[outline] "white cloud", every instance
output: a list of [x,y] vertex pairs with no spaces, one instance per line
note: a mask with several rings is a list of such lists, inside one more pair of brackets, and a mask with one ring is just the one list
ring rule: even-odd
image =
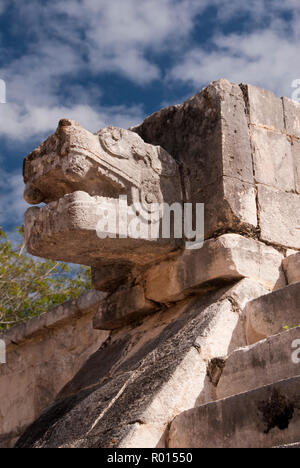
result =
[[[126,107],[122,106],[107,108],[101,106],[101,98],[93,99],[95,90],[71,85],[75,79],[86,73],[94,76],[106,72],[122,75],[136,83],[143,85],[161,77],[161,71],[155,62],[146,57],[146,52],[166,50],[176,48],[176,40],[187,38],[193,27],[194,12],[199,10],[196,0],[147,0],[140,2],[133,0],[98,0],[68,1],[62,2],[54,1],[49,4],[42,4],[32,0],[28,2],[14,2],[17,6],[16,22],[20,24],[20,31],[30,28],[31,40],[26,46],[26,53],[19,57],[13,59],[0,69],[0,76],[4,78],[7,84],[7,106],[0,108],[0,135],[15,140],[29,139],[33,137],[53,130],[61,117],[69,117],[79,121],[83,125],[90,129],[97,129],[109,123],[127,127],[140,121],[144,117],[141,106]],[[62,84],[68,91],[68,98],[70,102],[62,101],[61,88]]]
[[113,70],[118,71],[130,79],[140,83],[147,83],[162,76],[158,66],[145,57],[148,51],[156,52],[166,50],[172,50],[177,47],[179,42],[186,40],[193,27],[195,14],[201,7],[201,1],[196,9],[196,1],[186,0],[177,1],[171,0],[148,0],[141,2],[134,0],[114,0],[114,2],[86,0],[82,3],[88,12],[89,8],[93,15],[89,18],[86,36],[90,44],[89,55],[92,66],[101,71]]
[[24,185],[23,180],[21,175],[16,173],[9,173],[1,169],[0,174],[0,225],[8,224],[14,226],[23,224],[24,213],[28,206],[23,199],[23,195]]
[[[26,41],[26,50],[22,56],[11,58],[0,70],[0,77],[7,81],[7,105],[0,107],[0,136],[16,140],[25,140],[54,130],[60,117],[71,117],[93,131],[111,122],[126,127],[143,119],[142,107],[103,107],[100,100],[104,90],[98,90],[93,86],[76,85],[76,80],[84,75],[96,78],[107,72],[123,76],[136,83],[143,86],[159,79],[167,86],[169,81],[190,83],[196,89],[217,78],[224,77],[236,82],[244,81],[258,84],[272,89],[280,94],[290,94],[290,82],[300,75],[298,63],[299,25],[300,4],[298,0],[257,0],[224,2],[220,0],[72,0],[45,2],[34,0],[23,2],[11,0],[16,6],[16,24],[20,30],[17,35],[31,31]],[[210,52],[193,42],[191,38],[199,14],[203,13],[207,6],[217,6],[215,33],[210,43]],[[248,33],[223,36],[217,29],[221,24],[240,16],[245,13],[249,16]],[[164,82],[161,65],[158,59],[162,53],[169,55],[175,64]],[[277,18],[280,11],[294,14],[294,20],[286,27],[287,23]],[[0,11],[5,2],[0,0]],[[63,97],[62,90],[68,90]]]
[[[292,91],[291,84],[294,79],[300,77],[299,54],[299,48],[300,32],[299,28],[300,18],[300,4],[298,0],[251,0],[244,2],[233,0],[224,6],[224,2],[220,0],[213,0],[212,4],[218,7],[216,29],[210,41],[209,50],[198,45],[193,45],[170,70],[167,78],[174,82],[184,82],[192,85],[197,90],[211,81],[221,78],[226,78],[237,83],[243,82],[256,84],[262,87],[270,89],[279,95],[285,95],[290,96]],[[241,33],[224,35],[220,33],[218,26],[244,14],[246,14],[249,21],[246,30]],[[289,22],[285,19],[289,16]],[[283,13],[286,17],[282,18]]]
[[276,20],[272,23],[269,28],[256,30],[250,33],[232,34],[226,36],[216,35],[213,40],[214,47],[212,52],[207,52],[199,47],[195,47],[187,53],[181,63],[175,65],[169,75],[169,79],[189,82],[196,88],[201,87],[207,83],[222,77],[237,83],[244,82],[255,84],[272,90],[279,95],[290,95],[292,91],[291,84],[294,79],[300,77],[299,57],[299,46],[300,32],[292,27],[287,32],[285,22]]
[[[94,132],[108,125],[114,125],[126,128],[138,123],[142,120],[143,115],[141,107],[135,106],[129,108],[124,106],[118,106],[94,110],[93,108],[87,105],[75,105],[70,107],[62,106],[32,106],[28,104],[24,106],[20,104],[5,104],[5,112],[0,112],[0,136],[8,138],[16,142],[21,141],[51,132],[55,131],[58,121],[62,118],[69,118],[75,120],[81,125],[90,131]],[[4,109],[3,104],[0,110]]]

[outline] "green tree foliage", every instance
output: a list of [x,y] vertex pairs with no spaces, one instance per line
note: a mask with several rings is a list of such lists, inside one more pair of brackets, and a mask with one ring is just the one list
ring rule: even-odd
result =
[[16,231],[20,234],[20,244],[16,249],[8,239],[6,235],[0,227],[0,331],[27,320],[32,317],[37,316],[55,306],[64,302],[69,299],[78,297],[78,295],[91,288],[91,275],[90,268],[70,265],[63,263],[36,259],[25,253],[23,244],[22,233],[22,229],[17,227]]

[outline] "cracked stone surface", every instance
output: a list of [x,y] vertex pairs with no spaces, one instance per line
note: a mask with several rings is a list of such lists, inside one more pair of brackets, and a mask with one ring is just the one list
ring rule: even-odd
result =
[[[147,216],[152,213],[154,218],[156,204],[182,202],[181,185],[178,164],[162,147],[147,144],[134,132],[113,127],[105,128],[94,135],[70,120],[61,120],[56,132],[24,160],[25,199],[31,204],[46,203],[45,207],[36,207],[28,210],[25,219],[25,234],[27,250],[34,255],[98,267],[112,260],[141,264],[153,261],[179,246],[180,241],[172,239],[155,238],[148,240],[150,229]],[[137,238],[130,235],[125,238],[122,228],[126,228],[133,221],[135,212],[128,213],[127,221],[123,220],[123,214],[118,204],[119,196],[126,196],[128,205],[135,204],[136,212],[141,212]],[[99,237],[98,223],[107,211],[112,221],[107,230],[110,237],[104,239]],[[158,213],[158,222],[162,214]]]
[[217,400],[225,398],[286,379],[299,376],[299,364],[295,363],[291,358],[292,353],[296,351],[292,346],[295,341],[300,339],[300,327],[298,327],[270,337],[251,346],[239,349],[235,351],[226,359],[217,387],[216,392]]
[[299,325],[300,283],[296,283],[260,297],[248,303],[244,310],[244,314],[247,320],[247,340],[248,344],[252,344],[265,338],[282,332],[285,326],[291,328]]
[[[109,127],[93,134],[68,119],[61,120],[55,133],[26,158],[24,163],[25,199],[33,205],[25,215],[25,239],[27,250],[33,255],[87,265],[93,268],[94,299],[103,293],[99,302],[93,302],[94,328],[112,330],[107,339],[98,350],[82,363],[82,367],[51,402],[51,406],[25,432],[18,443],[19,447],[161,447],[197,444],[203,435],[202,443],[230,445],[247,443],[246,433],[250,432],[249,444],[254,443],[255,436],[248,424],[258,424],[257,443],[275,446],[299,442],[298,408],[292,380],[246,393],[236,399],[214,403],[222,366],[216,366],[216,360],[232,354],[237,348],[259,341],[282,331],[282,327],[298,325],[299,283],[293,285],[297,268],[293,256],[300,248],[300,136],[299,132],[300,108],[293,102],[251,85],[238,85],[219,79],[183,103],[160,110],[131,130]],[[148,213],[153,212],[160,229],[166,209],[157,206],[161,203],[204,203],[204,246],[200,249],[186,250],[185,237],[149,238]],[[122,209],[115,210],[120,196],[136,207],[126,222]],[[99,221],[114,214],[118,222],[99,227]],[[124,229],[132,222],[139,234],[135,237],[133,228],[124,237]],[[101,235],[105,231],[111,235],[108,239]],[[178,414],[199,406],[190,413]],[[253,412],[247,422],[248,408]],[[69,347],[72,359],[74,348]],[[241,410],[240,417],[232,416]]]
[[299,253],[295,253],[289,256],[283,260],[283,268],[285,272],[288,283],[289,284],[293,284],[299,282],[300,282],[300,251]]
[[171,426],[169,437],[169,448],[270,448],[286,444],[291,444],[299,442],[300,402],[299,390],[300,376],[285,380],[228,398],[184,412],[175,418]]

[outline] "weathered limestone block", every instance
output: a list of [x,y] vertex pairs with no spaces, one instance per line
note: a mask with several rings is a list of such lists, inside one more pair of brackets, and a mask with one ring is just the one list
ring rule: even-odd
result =
[[284,114],[286,130],[288,134],[295,137],[300,138],[300,103],[298,103],[292,100],[285,97],[282,98],[283,102]]
[[290,248],[300,249],[300,199],[299,195],[292,193],[287,193],[268,187],[262,185],[258,185],[258,199],[260,214],[261,240],[273,243]]
[[[101,267],[100,258],[105,258],[107,262],[114,260],[144,264],[182,244],[183,239],[164,239],[158,234],[158,238],[151,236],[151,229],[148,222],[150,213],[154,214],[156,208],[159,226],[163,215],[159,207],[163,203],[182,202],[182,190],[178,164],[162,147],[146,144],[135,132],[111,127],[102,130],[95,135],[83,129],[73,121],[61,120],[56,132],[24,160],[25,199],[30,203],[35,204],[45,202],[47,206],[28,210],[25,220],[25,238],[28,251],[33,255]],[[127,197],[122,209],[119,204],[119,196]],[[135,222],[137,212],[140,217],[130,231],[130,226]],[[131,211],[126,207],[134,205],[135,209]],[[99,223],[102,218],[103,228],[99,227]],[[103,233],[107,234],[106,239],[102,238]]]
[[268,337],[282,332],[285,326],[291,328],[300,325],[300,312],[299,308],[300,300],[300,282],[263,296],[248,303],[244,310],[247,321],[247,341],[249,345]]
[[289,284],[293,284],[299,282],[300,282],[300,252],[289,256],[283,260],[283,268],[285,272],[288,283]]
[[148,300],[146,300],[144,290],[140,284],[132,287],[122,287],[100,303],[99,307],[95,316],[93,324],[95,329],[106,330],[104,329],[110,330],[120,328],[138,319],[140,320],[142,317],[159,309],[158,305]]
[[291,357],[296,348],[292,348],[295,340],[300,340],[300,327],[299,327],[271,337],[254,345],[234,351],[227,359],[220,379],[216,389],[216,399],[219,400],[225,398],[257,388],[271,384],[284,379],[295,377],[300,375],[300,364],[293,361]]
[[249,118],[251,143],[253,154],[254,174],[258,195],[258,219],[261,240],[289,248],[299,248],[300,242],[299,231],[297,227],[299,223],[297,216],[300,204],[300,198],[295,192],[299,192],[299,172],[300,148],[299,142],[293,135],[294,130],[289,127],[294,118],[296,108],[289,104],[288,99],[283,116],[284,101],[276,97],[272,93],[250,85],[242,86],[245,96]]
[[243,280],[235,286],[189,300],[145,318],[133,328],[124,328],[113,334],[108,342],[97,351],[86,363],[74,379],[62,390],[55,404],[50,408],[27,430],[18,443],[17,447],[112,447],[116,448],[165,447],[165,435],[168,424],[176,415],[185,410],[213,399],[213,388],[207,376],[207,364],[212,358],[230,353],[238,347],[245,346],[245,336],[238,326],[240,318],[240,312],[237,304],[244,305],[246,301],[260,294],[261,286],[247,280]]
[[156,265],[148,270],[145,276],[145,283],[146,297],[151,300],[164,303],[173,302],[181,299],[197,289],[207,290],[227,282],[233,282],[245,277],[254,279],[269,289],[281,288],[286,285],[281,263],[284,256],[271,247],[252,239],[245,238],[237,234],[226,234],[216,239],[205,241],[203,248],[195,251],[184,251],[180,257]]
[[184,165],[186,196],[188,201],[206,203],[205,235],[210,238],[214,232],[221,230],[225,231],[229,228],[234,229],[254,230],[257,224],[250,141],[243,94],[239,86],[230,83],[226,80],[220,80],[212,84],[181,105],[169,107],[158,112],[149,117],[139,126],[133,129],[147,142],[164,147],[169,153]]
[[[245,112],[245,105],[242,92],[239,86],[231,83],[226,80],[220,80],[213,83],[182,104],[164,109],[150,116],[139,126],[132,128],[146,141],[155,145],[159,144],[177,159],[189,166],[191,171],[196,171],[195,178],[199,181],[196,190],[215,181],[221,176],[236,177],[245,182],[252,183],[253,179],[250,142],[248,136],[248,127]],[[214,146],[213,156],[210,151]]]
[[204,202],[205,208],[205,222],[204,226],[205,238],[213,237],[216,232],[222,233],[229,229],[231,230],[252,232],[257,225],[257,211],[254,186],[246,182],[240,181],[236,179],[224,176],[219,181],[208,186],[203,190],[199,189],[199,198]]
[[270,448],[282,445],[297,443],[299,439],[300,411],[300,396],[299,392],[300,376],[257,389],[189,410],[177,416],[171,425],[169,437],[169,448]]
[[251,132],[251,138],[253,147],[255,178],[258,183],[263,184],[286,191],[295,191],[294,164],[292,153],[292,148],[290,139],[286,135],[273,132],[260,128],[253,128]]
[[239,179],[242,182],[253,184],[253,176],[251,154],[251,150],[249,138],[247,120],[245,114],[245,104],[243,94],[240,87],[225,80],[221,80],[215,84],[217,97],[220,99],[220,111],[222,138],[222,175],[225,176]]
[[55,201],[67,194],[80,190],[92,195],[96,195],[113,198],[118,194],[127,194],[134,198],[137,190],[142,199],[135,198],[135,201],[144,201],[147,205],[147,198],[152,194],[152,198],[164,199],[167,203],[180,198],[180,184],[177,163],[163,148],[147,144],[135,133],[130,131],[113,127],[109,127],[100,131],[95,135],[79,126],[76,122],[64,119],[60,121],[56,132],[24,160],[24,180],[26,184],[25,197],[30,204]]
[[294,161],[295,169],[295,177],[296,191],[299,195],[300,193],[300,140],[293,139],[292,142],[292,152]]
[[262,89],[252,85],[243,85],[243,88],[246,100],[249,116],[250,124],[260,127],[262,127],[279,132],[284,132],[285,128],[283,109],[283,104],[281,99],[276,97],[271,91]]
[[[58,260],[98,267],[102,266],[104,262],[111,261],[135,263],[142,265],[164,256],[179,245],[180,239],[153,239],[119,238],[117,229],[110,233],[115,237],[100,238],[96,231],[99,219],[99,206],[103,206],[108,201],[107,197],[91,196],[85,192],[78,191],[67,195],[40,208],[36,207],[29,208],[25,214],[25,239],[27,250],[33,255]],[[109,199],[117,208],[118,200]]]

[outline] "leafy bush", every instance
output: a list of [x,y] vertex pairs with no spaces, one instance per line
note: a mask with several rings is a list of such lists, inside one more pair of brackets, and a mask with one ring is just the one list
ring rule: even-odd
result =
[[30,256],[24,252],[24,247],[21,228],[16,229],[20,236],[20,244],[16,249],[8,239],[6,235],[0,227],[0,331],[39,315],[53,307],[79,295],[85,291],[91,288],[91,275],[90,268],[81,266],[75,266],[64,263],[45,260],[39,260]]

